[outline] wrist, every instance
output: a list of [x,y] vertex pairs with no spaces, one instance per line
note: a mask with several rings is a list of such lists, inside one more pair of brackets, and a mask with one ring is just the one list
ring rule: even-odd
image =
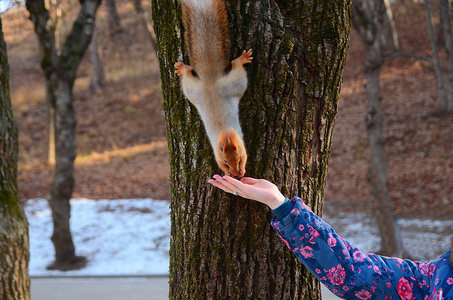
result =
[[267,204],[272,210],[274,210],[279,207],[284,203],[285,203],[286,199],[283,195],[278,195]]
[[294,209],[295,204],[287,198],[285,198],[285,200],[283,204],[272,210],[272,212],[277,219],[282,220]]

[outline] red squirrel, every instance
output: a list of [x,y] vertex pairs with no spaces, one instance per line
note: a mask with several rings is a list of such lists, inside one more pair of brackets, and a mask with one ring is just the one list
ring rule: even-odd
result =
[[180,76],[183,93],[197,109],[203,122],[209,139],[214,151],[216,160],[219,166],[225,174],[238,178],[244,177],[247,157],[243,136],[239,120],[239,102],[247,87],[247,75],[244,65],[250,63],[253,59],[251,50],[243,51],[242,55],[231,62],[232,69],[226,74],[225,71],[229,65],[230,47],[226,6],[223,0],[182,0],[183,19],[186,32],[186,40],[192,67],[179,62],[175,62],[176,74]]

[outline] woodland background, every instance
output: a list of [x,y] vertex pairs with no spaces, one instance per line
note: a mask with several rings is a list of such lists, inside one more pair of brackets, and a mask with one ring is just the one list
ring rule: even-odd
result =
[[[132,0],[116,0],[122,28],[111,37],[108,22],[108,12],[104,5],[98,10],[95,34],[107,81],[103,89],[93,93],[89,91],[91,67],[87,56],[80,66],[74,88],[75,106],[78,121],[76,142],[78,154],[75,165],[75,190],[73,196],[95,199],[120,199],[150,197],[156,199],[170,199],[169,161],[157,57],[140,16],[136,11]],[[453,116],[444,114],[441,110],[432,64],[412,58],[397,58],[385,63],[381,78],[386,153],[389,165],[388,174],[389,192],[395,216],[440,219],[453,219]],[[11,98],[15,117],[19,130],[19,153],[18,180],[21,201],[37,197],[45,197],[49,192],[54,168],[47,164],[47,119],[44,76],[40,67],[41,51],[27,11],[23,8],[15,8],[2,14],[3,28],[9,56]],[[326,200],[338,211],[368,211],[372,209],[371,186],[367,179],[369,164],[368,142],[364,120],[366,113],[364,54],[360,37],[353,30],[344,76],[325,192]],[[430,55],[431,51],[424,8],[422,4],[405,1],[392,6],[401,49]],[[148,1],[143,1],[144,10],[149,12]],[[438,15],[433,13],[434,23],[438,24]],[[70,29],[63,24],[62,31]]]

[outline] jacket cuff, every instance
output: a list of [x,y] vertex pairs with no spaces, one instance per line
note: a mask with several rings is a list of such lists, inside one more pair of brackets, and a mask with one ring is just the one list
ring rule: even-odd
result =
[[294,203],[287,198],[286,198],[284,203],[282,204],[278,207],[273,210],[272,211],[272,212],[277,219],[282,220],[291,212],[294,207]]

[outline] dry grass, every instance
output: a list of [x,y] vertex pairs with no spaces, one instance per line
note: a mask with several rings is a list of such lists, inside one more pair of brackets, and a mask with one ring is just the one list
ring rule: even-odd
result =
[[121,149],[117,149],[103,152],[102,153],[94,152],[88,155],[78,156],[75,161],[75,165],[93,165],[106,164],[110,163],[114,159],[118,160],[123,160],[127,161],[137,157],[138,155],[152,152],[156,150],[163,150],[167,149],[167,142],[152,142],[149,144],[145,144],[133,146]]

